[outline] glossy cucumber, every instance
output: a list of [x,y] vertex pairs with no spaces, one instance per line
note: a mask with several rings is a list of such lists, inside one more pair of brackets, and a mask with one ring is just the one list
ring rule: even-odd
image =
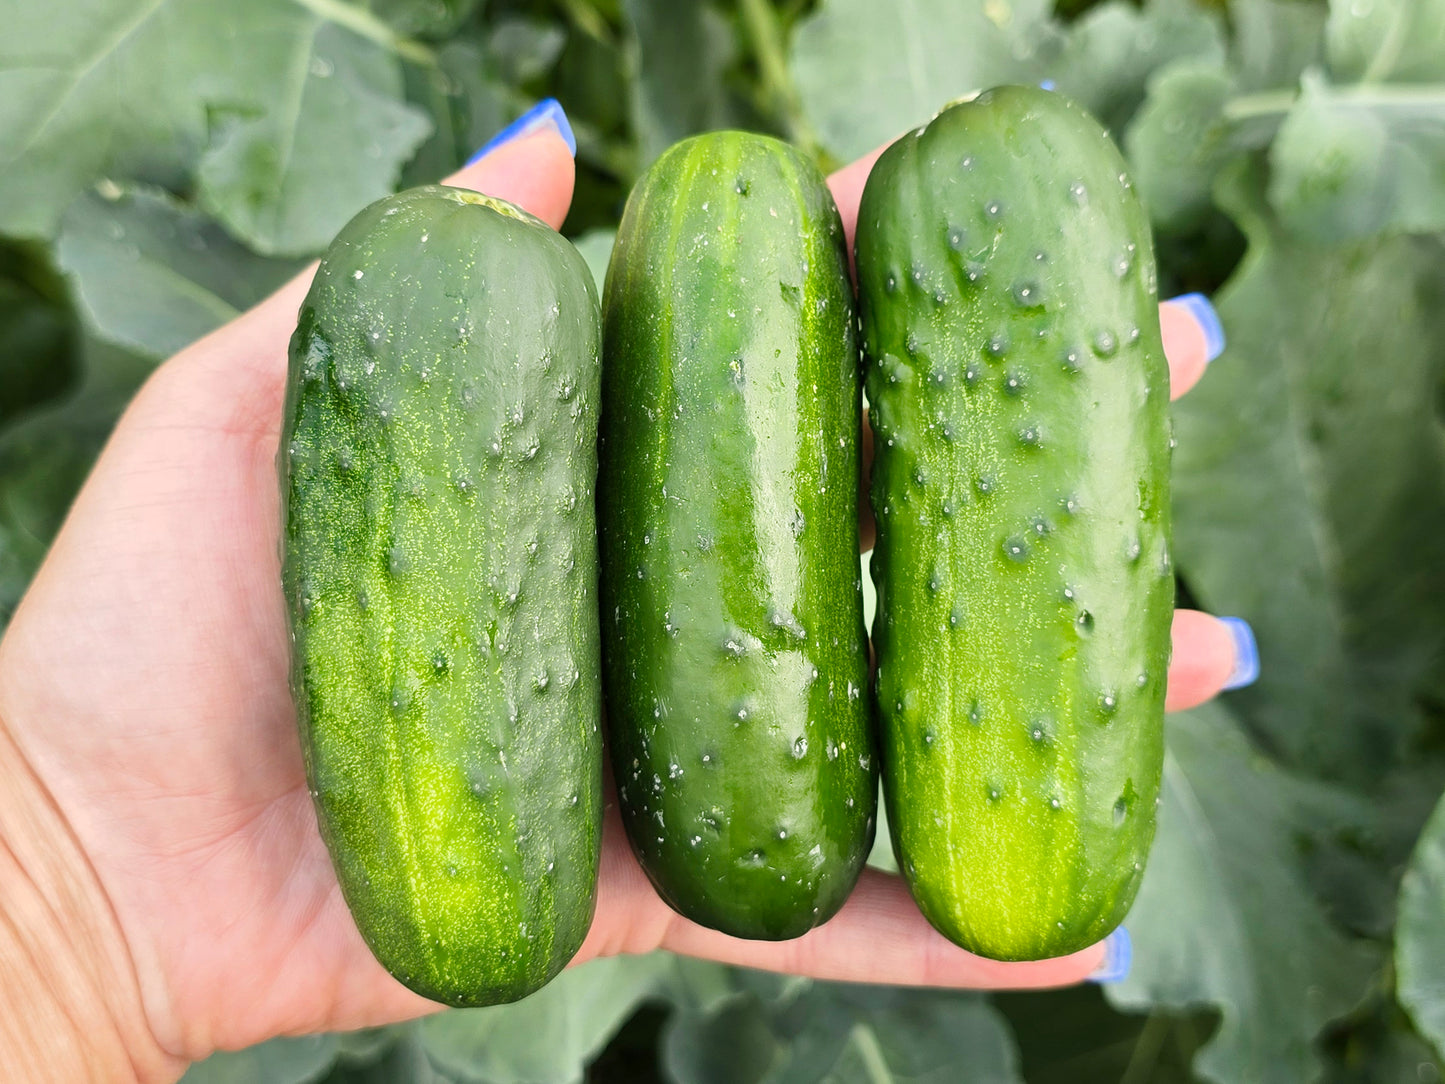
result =
[[859,578],[857,515],[861,410],[855,324],[840,218],[820,173],[803,155],[772,138],[720,131],[685,141],[665,153],[638,183],[627,204],[604,291],[604,377],[599,489],[605,684],[611,755],[622,813],[633,848],[662,897],[684,916],[737,936],[769,940],[797,936],[833,915],[855,883],[873,836],[876,772],[866,692],[868,662]]
[[292,340],[281,460],[284,513],[284,580],[294,642],[293,682],[308,773],[321,827],[349,907],[374,954],[398,979],[425,996],[457,1006],[519,999],[555,975],[580,946],[592,916],[601,824],[600,691],[593,491],[600,356],[600,314],[594,284],[577,251],[542,222],[501,201],[450,188],[428,186],[375,202],[346,226],[322,260]]
[[876,451],[871,496],[879,533],[872,568],[879,598],[874,630],[885,799],[898,862],[923,912],[942,933],[973,952],[1004,960],[1040,959],[1081,949],[1113,930],[1134,900],[1154,831],[1163,752],[1163,709],[1174,589],[1169,556],[1169,379],[1161,342],[1150,231],[1120,155],[1098,123],[1058,93],[1005,86],[948,109],[889,148],[872,171],[862,198],[856,251],[868,397]]

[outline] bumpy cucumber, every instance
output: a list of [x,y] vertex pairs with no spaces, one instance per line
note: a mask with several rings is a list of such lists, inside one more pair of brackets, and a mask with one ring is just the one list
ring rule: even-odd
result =
[[352,913],[377,958],[402,982],[430,998],[461,1006],[516,1000],[548,981],[577,950],[591,922],[599,850],[601,806],[600,689],[593,498],[601,320],[595,288],[578,252],[545,224],[508,204],[454,188],[428,187],[387,198],[365,209],[343,230],[322,260],[292,341],[281,462],[285,503],[284,581],[294,641],[293,677],[306,764],[323,833]]
[[1160,337],[1150,231],[1120,155],[1096,121],[1057,93],[1007,86],[954,106],[892,146],[875,165],[862,198],[856,253],[868,390],[876,453],[870,494],[879,532],[872,567],[879,598],[874,630],[885,796],[898,862],[923,912],[940,931],[971,951],[1001,960],[1036,959],[1081,949],[1114,929],[1134,899],[1154,831],[1173,590],[1169,553],[1169,380]]
[[770,138],[725,131],[684,141],[664,154],[641,179],[628,201],[604,290],[604,377],[599,489],[605,683],[611,752],[621,809],[634,851],[665,901],[692,920],[745,938],[778,939],[799,935],[833,915],[855,883],[873,836],[876,769],[870,729],[856,525],[861,411],[855,324],[840,218],[821,175],[801,154]]

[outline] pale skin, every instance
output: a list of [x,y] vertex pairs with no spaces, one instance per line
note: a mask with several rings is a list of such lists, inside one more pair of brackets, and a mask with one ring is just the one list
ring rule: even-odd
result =
[[[0,1080],[172,1081],[195,1059],[279,1035],[380,1025],[438,1009],[398,984],[372,959],[345,907],[314,820],[286,680],[288,646],[279,580],[276,454],[289,335],[312,272],[307,271],[262,303],[158,368],[125,413],[0,645]],[[685,921],[662,904],[636,865],[611,807],[606,824],[596,920],[576,960],[665,949],[737,964],[839,980],[983,988],[1049,987],[1079,982],[1099,966],[1100,945],[1057,960],[1007,965],[971,956],[931,931],[897,878],[870,869],[836,919],[794,942],[770,943],[736,940]],[[512,201],[559,227],[573,194],[573,161],[562,139],[545,129],[503,146],[448,181]],[[1208,614],[1178,613],[1167,705],[1179,710],[1215,696],[1235,665],[1230,634]],[[1197,381],[1206,363],[1204,334],[1182,308],[1165,304],[1160,314],[1175,397]],[[850,234],[871,155],[830,179]]]

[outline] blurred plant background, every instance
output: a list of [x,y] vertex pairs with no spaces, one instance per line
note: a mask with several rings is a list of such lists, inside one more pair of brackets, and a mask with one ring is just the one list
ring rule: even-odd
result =
[[600,274],[631,181],[670,141],[708,127],[741,126],[786,136],[831,169],[927,118],[947,99],[991,83],[1049,80],[1097,112],[1124,146],[1156,227],[1164,293],[1203,289],[1217,299],[1230,347],[1175,412],[1177,565],[1181,602],[1249,619],[1265,660],[1258,685],[1171,720],[1159,838],[1130,924],[1136,948],[1132,975],[1115,988],[997,996],[822,984],[659,955],[591,963],[515,1007],[448,1012],[419,1023],[357,1034],[280,1040],[193,1067],[188,1084],[334,1082],[893,1082],[1426,1082],[1439,1080],[1445,1043],[1445,808],[1431,816],[1445,781],[1445,119],[1445,0],[561,0],[0,0],[0,620],[12,611],[122,406],[157,362],[254,302],[317,253],[354,210],[395,187],[438,179],[539,96],[558,96],[577,130],[579,183],[567,229]]

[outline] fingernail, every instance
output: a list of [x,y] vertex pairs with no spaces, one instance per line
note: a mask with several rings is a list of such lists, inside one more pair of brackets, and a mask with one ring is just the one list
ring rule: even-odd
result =
[[1221,617],[1217,619],[1226,626],[1233,640],[1235,661],[1233,670],[1222,689],[1229,690],[1245,687],[1255,682],[1259,675],[1260,663],[1257,645],[1251,626],[1243,619],[1235,617]]
[[1119,926],[1105,940],[1105,955],[1098,967],[1089,977],[1087,981],[1101,985],[1121,982],[1128,976],[1132,961],[1132,945],[1130,935],[1125,927]]
[[1226,344],[1225,333],[1218,315],[1209,298],[1200,293],[1190,293],[1171,299],[1171,303],[1177,304],[1185,308],[1195,320],[1204,334],[1207,354],[1206,361],[1214,361],[1223,351]]
[[472,164],[502,145],[550,126],[562,137],[574,157],[576,153],[575,136],[561,104],[554,98],[547,98],[538,102],[530,109],[500,131],[468,160],[467,165]]
[[1104,957],[1087,980],[1096,983],[1106,987],[1111,983],[1120,983],[1129,977],[1129,965],[1134,962],[1134,946],[1129,937],[1129,931],[1121,926],[1104,940]]

